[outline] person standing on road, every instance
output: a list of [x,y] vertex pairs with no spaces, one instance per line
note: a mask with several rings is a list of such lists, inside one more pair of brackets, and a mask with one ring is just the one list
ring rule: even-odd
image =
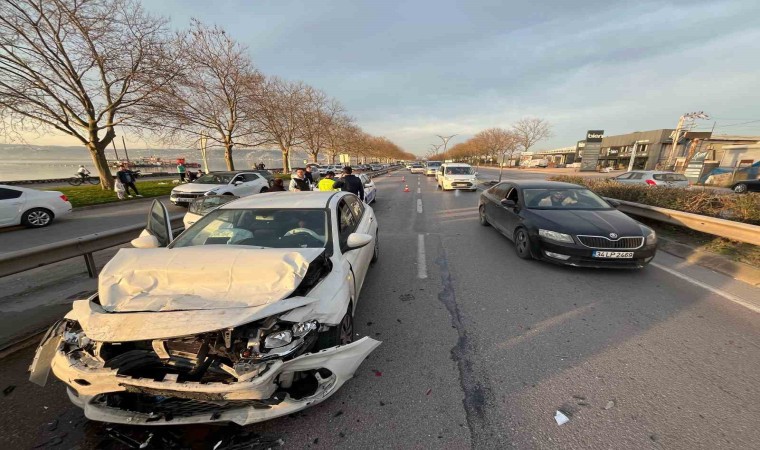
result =
[[309,183],[305,178],[305,170],[302,168],[298,168],[295,173],[291,178],[289,186],[289,191],[293,192],[304,191],[310,191],[311,187]]
[[314,175],[313,171],[313,167],[314,166],[310,165],[305,167],[305,179],[309,182],[313,189],[317,184],[317,180]]
[[334,191],[338,190],[335,186],[336,182],[335,178],[335,173],[332,171],[327,171],[324,178],[319,181],[317,185],[317,189],[321,191]]
[[343,176],[341,180],[335,182],[334,188],[339,188],[343,191],[351,192],[359,197],[363,202],[364,198],[364,191],[363,184],[360,178],[352,174],[352,168],[349,166],[345,166],[343,169]]
[[286,191],[284,184],[283,179],[279,178],[275,178],[277,179],[274,179],[272,187],[268,190],[271,192],[279,192]]
[[129,198],[133,198],[129,193],[131,188],[134,193],[136,197],[143,197],[139,193],[135,185],[135,179],[134,172],[128,169],[126,164],[122,164],[119,171],[116,173],[117,177],[124,187],[126,193]]
[[180,182],[185,182],[186,170],[186,168],[182,162],[180,162],[177,166],[177,171],[179,175]]
[[86,169],[84,165],[80,165],[78,170],[77,173],[82,179],[84,181],[90,173],[91,172],[87,169]]

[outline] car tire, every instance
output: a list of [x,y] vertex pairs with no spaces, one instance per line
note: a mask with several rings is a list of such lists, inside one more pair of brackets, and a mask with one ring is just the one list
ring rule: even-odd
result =
[[235,195],[229,192],[227,192],[221,195],[227,195],[231,196]]
[[319,343],[319,348],[324,349],[349,344],[354,340],[353,306],[350,301],[347,311],[337,326],[332,327],[325,332],[321,333]]
[[517,254],[519,258],[524,259],[532,259],[530,247],[530,240],[527,231],[523,228],[518,228],[515,233],[514,238],[515,249]]
[[263,187],[260,191],[260,193],[265,193],[269,191],[270,190],[266,187]]
[[745,193],[748,191],[748,188],[746,184],[742,183],[738,184],[733,187],[733,191],[738,194]]
[[479,210],[479,221],[482,226],[489,226],[490,224],[487,219],[485,211],[485,207],[484,205],[480,205]]
[[50,210],[43,208],[34,208],[27,211],[22,215],[21,222],[24,226],[31,228],[41,228],[49,225],[53,221],[54,215]]

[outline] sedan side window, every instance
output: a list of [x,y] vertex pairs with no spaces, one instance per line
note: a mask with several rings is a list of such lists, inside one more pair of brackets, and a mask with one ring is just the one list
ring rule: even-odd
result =
[[644,173],[633,173],[630,178],[630,179],[635,180],[639,180],[643,178],[644,178]]
[[629,179],[634,174],[630,172],[622,174],[617,177],[615,177],[619,180]]
[[497,198],[500,199],[505,198],[509,185],[505,184],[500,184],[493,187],[488,191]]
[[259,175],[250,173],[246,173],[248,174],[242,174],[243,180],[245,182],[250,182],[259,179]]
[[358,198],[352,196],[345,199],[350,207],[353,213],[357,223],[360,222],[364,212],[364,207],[362,203]]
[[505,198],[508,200],[514,201],[517,205],[519,198],[518,190],[516,188],[512,188],[506,196]]
[[338,207],[339,229],[340,242],[343,244],[347,241],[349,235],[354,232],[357,226],[357,221],[353,214],[350,206],[342,199]]
[[19,198],[22,194],[22,192],[14,189],[2,188],[0,188],[0,200],[6,200]]

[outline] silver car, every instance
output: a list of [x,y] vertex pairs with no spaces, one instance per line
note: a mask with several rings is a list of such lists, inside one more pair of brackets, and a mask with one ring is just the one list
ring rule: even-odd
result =
[[664,171],[647,171],[639,170],[624,173],[612,179],[618,182],[626,184],[642,184],[652,186],[660,186],[680,188],[688,188],[689,184],[688,179],[682,174]]

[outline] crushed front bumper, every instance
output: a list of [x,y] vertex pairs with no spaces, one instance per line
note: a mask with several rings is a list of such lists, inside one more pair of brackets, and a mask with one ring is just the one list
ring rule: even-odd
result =
[[[228,422],[244,425],[263,421],[290,414],[323,401],[335,392],[351,377],[369,353],[381,343],[366,336],[353,343],[303,355],[288,361],[274,361],[263,374],[249,380],[230,383],[214,383],[178,382],[167,375],[162,381],[118,375],[116,370],[98,366],[97,361],[65,354],[59,347],[52,359],[51,369],[55,375],[69,385],[68,394],[73,403],[83,408],[87,419],[106,422],[139,425],[167,425]],[[278,384],[281,377],[315,370],[316,388],[307,396],[295,398],[281,392]],[[150,400],[152,406],[146,406],[144,401],[139,408],[127,406],[119,407],[114,404],[132,405],[137,397]]]

